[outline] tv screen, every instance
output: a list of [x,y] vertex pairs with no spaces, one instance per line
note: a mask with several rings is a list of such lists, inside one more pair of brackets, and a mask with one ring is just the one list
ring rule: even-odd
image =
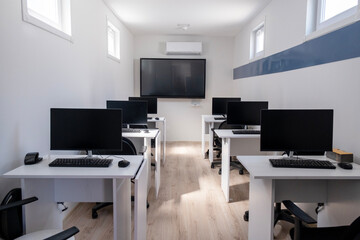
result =
[[140,96],[145,97],[172,98],[205,98],[206,64],[206,59],[170,59],[148,58],[140,58]]

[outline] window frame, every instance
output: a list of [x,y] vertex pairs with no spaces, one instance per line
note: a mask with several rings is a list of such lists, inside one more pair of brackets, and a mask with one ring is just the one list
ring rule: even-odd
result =
[[[265,20],[264,20],[254,28],[253,29],[251,32],[250,43],[250,60],[255,60],[260,58],[264,56],[265,54],[265,35],[266,29],[265,24]],[[258,52],[256,52],[257,44],[257,32],[261,29],[263,29],[263,50]]]
[[358,4],[357,5],[338,14],[322,22],[320,22],[325,10],[323,7],[326,0],[317,0],[316,22],[316,31],[326,28],[339,22],[350,17],[355,16],[358,11],[360,0],[358,0]]
[[[44,16],[29,8],[28,7],[28,0],[22,0],[22,11],[23,21],[24,21],[40,28],[46,31],[54,34],[68,41],[72,42],[71,29],[71,0],[58,0],[58,10],[57,8],[59,19],[59,25]],[[49,24],[54,23],[56,24]]]
[[[115,26],[109,18],[107,18],[106,27],[107,46],[107,56],[111,59],[120,62],[121,57],[121,47],[120,32],[119,28]],[[110,52],[109,54],[109,29],[111,29],[112,30],[114,34],[114,39],[113,41],[114,45],[114,49],[115,53],[113,56]]]

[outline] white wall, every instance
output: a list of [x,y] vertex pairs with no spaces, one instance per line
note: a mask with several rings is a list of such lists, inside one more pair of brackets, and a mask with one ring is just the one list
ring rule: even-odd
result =
[[[133,36],[124,26],[108,9],[101,0],[83,0],[71,1],[73,42],[72,43],[48,32],[22,21],[21,0],[1,0],[0,5],[0,146],[0,175],[22,164],[26,152],[37,151],[42,155],[49,153],[49,108],[54,107],[89,108],[104,108],[107,99],[120,98],[126,98],[134,93],[133,78]],[[107,56],[106,19],[107,15],[117,27],[119,27],[121,34],[121,63],[111,60]],[[12,188],[19,185],[19,181],[0,178],[0,200]]]
[[[360,57],[347,60],[285,72],[234,80],[233,84],[234,88],[233,94],[238,94],[245,99],[253,100],[262,99],[268,99],[270,108],[334,108],[334,147],[354,153],[357,162],[360,163],[360,130],[359,126],[360,120],[360,83],[359,79],[360,71]],[[281,0],[273,0],[263,11],[248,24],[236,38],[235,43],[234,68],[249,63],[249,40],[251,30],[265,18],[266,22],[265,43],[265,57],[302,43],[305,38],[305,32],[306,0],[297,1]],[[350,219],[360,214],[356,205],[347,204],[346,209],[353,213],[349,215]],[[337,221],[345,221],[345,219],[338,217]]]
[[[360,156],[360,128],[357,126],[360,121],[360,97],[359,93],[360,85],[358,78],[360,71],[358,67],[360,62],[360,57],[347,60],[335,62],[286,72],[234,80],[234,94],[239,94],[245,98],[254,100],[260,98],[269,100],[270,107],[275,108],[332,108],[335,110],[334,129],[334,147],[342,149],[346,151],[353,152],[358,160]],[[266,18],[265,49],[265,56],[271,55],[277,52],[282,51],[299,44],[303,43],[305,38],[305,32],[306,0],[297,1],[277,0],[273,0],[259,15],[250,22],[236,38],[235,45],[234,68],[249,63],[249,38],[252,27],[258,24],[262,19]]]
[[[140,58],[205,58],[207,62],[206,71],[206,99],[196,100],[200,102],[200,107],[195,107],[191,105],[192,99],[182,99],[158,98],[158,116],[164,116],[167,120],[167,141],[200,141],[201,137],[201,114],[211,114],[211,100],[213,96],[231,96],[232,92],[232,70],[233,48],[233,38],[229,37],[211,37],[189,36],[157,36],[135,36],[135,95],[140,96],[139,64]],[[203,44],[203,53],[199,56],[169,55],[165,55],[165,41],[201,41]]]

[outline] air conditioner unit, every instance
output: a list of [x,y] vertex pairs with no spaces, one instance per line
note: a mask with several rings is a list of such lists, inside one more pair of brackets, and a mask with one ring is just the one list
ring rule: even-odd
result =
[[166,42],[166,54],[169,55],[200,55],[202,52],[202,43],[200,42]]

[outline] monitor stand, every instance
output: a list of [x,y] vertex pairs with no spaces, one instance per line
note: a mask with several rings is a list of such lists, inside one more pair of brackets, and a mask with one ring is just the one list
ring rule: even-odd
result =
[[93,160],[98,159],[98,157],[94,157],[93,155],[93,151],[92,150],[88,150],[87,153],[87,154],[86,158],[89,159],[95,159]]
[[92,152],[92,150],[89,150],[87,151],[88,155],[87,153],[87,158],[92,158],[93,157]]
[[294,156],[294,151],[289,151],[289,156],[287,157],[283,157],[283,159],[290,160],[291,160],[302,159],[296,156]]

